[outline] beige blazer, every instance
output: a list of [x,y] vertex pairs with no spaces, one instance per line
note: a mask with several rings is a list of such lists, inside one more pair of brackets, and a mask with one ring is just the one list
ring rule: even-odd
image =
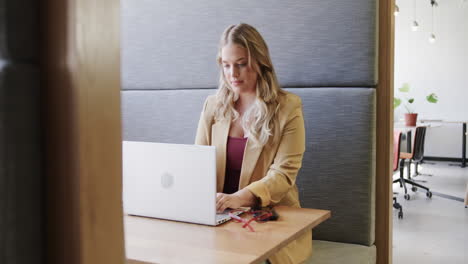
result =
[[[302,160],[305,149],[305,131],[301,100],[299,96],[287,92],[279,97],[278,125],[274,129],[272,136],[264,147],[255,147],[249,138],[246,143],[240,177],[239,189],[247,188],[256,196],[260,198],[262,206],[273,205],[283,205],[295,207],[300,207],[297,187],[295,183],[298,172],[302,164]],[[228,118],[218,121],[213,118],[216,105],[216,99],[213,94],[206,99],[198,126],[195,144],[216,146],[217,178],[217,192],[222,192],[225,178],[226,160],[226,145],[232,119]],[[311,231],[291,243],[269,259],[272,264],[301,263],[307,259],[311,253]]]

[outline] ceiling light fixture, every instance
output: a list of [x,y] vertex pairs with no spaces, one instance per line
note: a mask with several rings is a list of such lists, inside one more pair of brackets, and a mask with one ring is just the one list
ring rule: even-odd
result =
[[413,0],[413,6],[414,4],[413,13],[413,18],[412,29],[413,31],[417,31],[419,27],[419,24],[416,20],[416,0]]
[[415,20],[414,20],[412,25],[412,29],[413,31],[417,31],[419,27],[419,25],[417,21]]
[[434,0],[430,0],[432,12],[432,24],[431,33],[429,38],[429,42],[432,43],[434,43],[436,41],[436,37],[434,33],[434,7],[437,7],[438,5],[438,3]]
[[396,4],[395,3],[394,14],[396,16],[398,16],[399,12],[399,6]]

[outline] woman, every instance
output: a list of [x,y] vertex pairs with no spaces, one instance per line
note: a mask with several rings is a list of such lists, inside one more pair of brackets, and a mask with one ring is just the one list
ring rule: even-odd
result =
[[[266,43],[256,29],[246,24],[230,25],[224,32],[221,38],[217,60],[221,69],[219,87],[216,95],[208,97],[204,105],[197,131],[196,144],[216,146],[217,164],[217,210],[221,212],[228,208],[234,208],[254,206],[282,205],[300,207],[295,179],[302,163],[302,159],[305,148],[305,132],[301,101],[298,96],[282,90],[279,86]],[[311,232],[294,241],[268,260],[272,263],[300,263],[307,259],[311,252]]]

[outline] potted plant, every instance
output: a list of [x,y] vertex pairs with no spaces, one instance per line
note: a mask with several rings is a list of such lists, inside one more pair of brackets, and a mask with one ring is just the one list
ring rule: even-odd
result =
[[[416,100],[412,97],[406,97],[403,99],[396,97],[394,97],[394,109],[395,109],[403,103],[403,105],[405,108],[407,113],[405,113],[405,122],[406,126],[416,126],[417,118],[418,114],[413,111],[411,106],[414,102]],[[430,103],[437,103],[438,99],[437,95],[434,93],[430,93],[430,94],[426,96],[426,100]],[[409,93],[410,91],[410,87],[408,83],[404,83],[398,90],[402,93]]]

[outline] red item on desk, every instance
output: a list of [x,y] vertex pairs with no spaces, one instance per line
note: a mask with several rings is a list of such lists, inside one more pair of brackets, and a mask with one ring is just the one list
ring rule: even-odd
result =
[[251,232],[255,232],[254,228],[249,224],[253,221],[255,221],[261,223],[265,223],[270,218],[275,215],[270,211],[260,210],[250,210],[243,213],[251,214],[254,216],[253,217],[249,219],[242,218],[232,213],[233,212],[238,210],[234,210],[229,213],[229,215],[233,220],[234,221],[240,223],[244,223],[242,227],[245,228],[247,227]]

